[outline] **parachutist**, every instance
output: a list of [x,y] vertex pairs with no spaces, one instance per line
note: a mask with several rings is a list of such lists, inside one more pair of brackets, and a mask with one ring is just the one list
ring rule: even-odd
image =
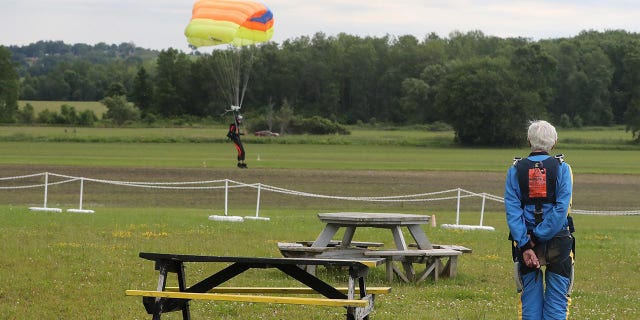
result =
[[228,134],[227,132],[227,137],[231,139],[235,146],[238,153],[237,158],[238,162],[237,164],[238,168],[247,168],[245,161],[245,151],[242,143],[240,137],[243,134],[240,129],[240,126],[242,123],[243,118],[242,115],[234,113],[234,122],[230,124]]

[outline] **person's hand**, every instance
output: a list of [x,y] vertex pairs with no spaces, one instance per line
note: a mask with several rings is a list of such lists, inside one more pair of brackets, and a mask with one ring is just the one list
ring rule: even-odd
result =
[[523,260],[527,267],[531,268],[535,268],[539,269],[540,268],[540,264],[538,259],[535,253],[532,249],[528,249],[523,252]]

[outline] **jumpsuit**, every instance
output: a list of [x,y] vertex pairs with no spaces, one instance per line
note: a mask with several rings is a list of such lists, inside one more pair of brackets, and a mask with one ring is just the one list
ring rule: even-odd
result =
[[[515,165],[508,170],[505,185],[505,192],[504,197],[507,223],[514,243],[514,258],[519,264],[519,274],[522,287],[518,312],[521,319],[532,320],[567,319],[573,275],[573,239],[569,229],[569,223],[568,216],[571,204],[573,179],[571,168],[567,163],[561,162],[558,167],[555,191],[556,198],[554,203],[546,203],[542,205],[543,221],[536,225],[534,214],[535,204],[522,205],[523,196],[520,189],[517,170]],[[527,267],[523,260],[522,249],[532,239],[535,244],[534,249],[541,265],[545,264],[544,281],[541,269]],[[546,152],[540,152],[529,155],[528,159],[535,162],[542,161],[550,157]]]
[[231,125],[230,123],[229,131],[227,135],[233,142],[236,148],[238,153],[237,158],[238,162],[241,162],[245,160],[245,152],[244,148],[240,139],[240,134],[238,125],[236,123],[232,123]]

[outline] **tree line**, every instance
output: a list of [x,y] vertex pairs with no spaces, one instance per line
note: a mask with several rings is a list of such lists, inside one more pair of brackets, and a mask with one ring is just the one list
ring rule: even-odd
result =
[[[526,121],[533,119],[547,119],[562,127],[625,125],[638,143],[640,130],[640,34],[619,30],[585,31],[572,38],[534,40],[523,38],[500,38],[486,35],[479,31],[451,33],[447,38],[431,33],[421,39],[411,36],[362,37],[346,34],[327,36],[322,33],[287,40],[280,44],[272,42],[240,50],[241,62],[251,64],[250,76],[242,111],[256,121],[277,127],[278,113],[291,113],[303,117],[319,117],[341,124],[368,124],[419,125],[445,123],[455,130],[458,143],[473,145],[513,145],[522,143]],[[69,45],[59,42],[39,42],[28,46],[0,48],[0,79],[15,79],[15,84],[1,88],[0,96],[6,101],[16,98],[27,100],[99,100],[120,95],[119,105],[130,103],[131,116],[151,122],[155,119],[184,117],[217,118],[229,105],[224,85],[219,76],[229,63],[229,52],[224,50],[185,53],[174,49],[159,51],[141,49],[132,44],[110,45]],[[11,112],[3,112],[2,122],[15,120]],[[4,102],[4,110],[17,110],[13,104]]]

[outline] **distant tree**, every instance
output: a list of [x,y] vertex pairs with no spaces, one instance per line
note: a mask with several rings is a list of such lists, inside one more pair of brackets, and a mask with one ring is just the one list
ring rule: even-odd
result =
[[35,113],[33,105],[29,103],[26,103],[22,108],[18,110],[17,115],[17,119],[19,123],[26,124],[31,124],[35,122]]
[[80,112],[78,116],[78,118],[77,125],[84,126],[89,126],[87,127],[93,126],[98,119],[94,112],[91,110],[85,110],[81,112]]
[[154,105],[156,113],[167,117],[180,116],[185,114],[186,106],[189,97],[188,80],[190,62],[185,54],[171,48],[161,52],[158,57],[157,64],[157,74],[154,91],[154,97],[155,101]]
[[126,97],[122,95],[123,96],[117,96],[107,97],[101,101],[108,109],[104,117],[105,119],[109,119],[113,121],[113,123],[119,126],[123,125],[126,121],[136,121],[140,119],[140,113],[139,108],[135,107],[133,103],[127,101]]
[[558,125],[563,128],[568,128],[572,126],[571,120],[569,116],[566,114],[562,114],[559,119]]
[[273,124],[275,115],[274,108],[274,104],[270,99],[268,103],[267,104],[264,117],[267,125],[268,130],[271,131],[273,128]]
[[125,96],[127,93],[125,87],[122,83],[116,82],[111,84],[108,88],[106,93],[106,97]]
[[78,114],[76,110],[73,106],[67,104],[63,104],[60,108],[59,119],[60,117],[59,123],[61,124],[65,124],[74,125],[78,123]]
[[3,46],[0,46],[0,122],[15,122],[14,118],[18,109],[18,102],[19,84],[18,75],[16,70],[17,66],[11,60],[11,52]]
[[482,58],[467,61],[452,67],[450,71],[440,84],[437,96],[437,104],[442,111],[446,120],[455,130],[457,142],[466,145],[489,145],[512,146],[523,144],[526,140],[523,134],[527,120],[531,119],[543,109],[538,96],[533,93],[521,89],[509,67],[509,62],[503,59]]
[[627,106],[624,115],[627,131],[631,131],[635,142],[640,144],[640,75],[637,70],[640,70],[640,49],[636,47],[633,51],[628,52],[624,59],[623,58],[625,69],[629,72],[623,77],[625,78],[624,82],[627,88]]
[[275,116],[277,121],[280,125],[280,134],[285,134],[289,125],[291,121],[294,116],[294,111],[293,107],[289,104],[288,100],[285,99],[282,105],[278,111],[277,111]]
[[138,71],[134,80],[132,96],[133,97],[132,102],[140,109],[143,114],[145,114],[151,111],[153,100],[153,85],[149,76],[145,68],[142,65],[138,70]]
[[58,117],[57,112],[49,110],[50,109],[46,109],[39,112],[36,117],[36,122],[42,124],[55,124],[56,118]]
[[633,137],[634,142],[640,144],[640,100],[634,100],[629,106],[625,113],[626,127],[626,131],[631,132]]

